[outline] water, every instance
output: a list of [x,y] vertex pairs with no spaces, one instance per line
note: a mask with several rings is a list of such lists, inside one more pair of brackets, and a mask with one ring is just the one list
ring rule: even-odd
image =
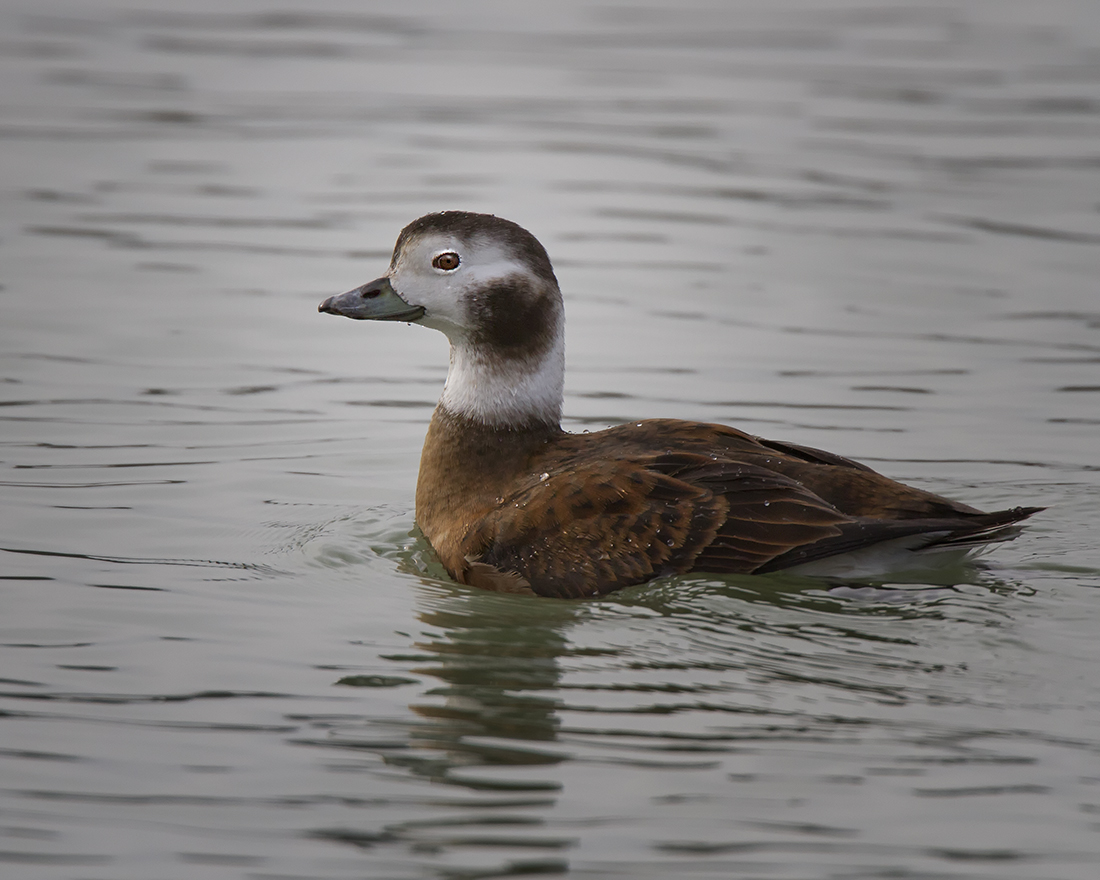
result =
[[[0,358],[3,387],[0,684],[0,866],[17,878],[482,878],[544,873],[589,878],[1094,878],[1100,868],[1098,438],[1100,422],[1100,11],[1083,2],[597,4],[259,3],[9,0],[0,12]],[[577,431],[655,415],[711,420],[861,458],[893,476],[980,506],[1049,505],[1022,537],[976,566],[927,583],[870,585],[700,576],[664,580],[585,604],[482,594],[447,582],[412,529],[418,448],[446,367],[444,339],[417,327],[358,324],[316,314],[318,301],[380,275],[401,225],[445,207],[496,212],[529,227],[548,247],[565,290],[569,320],[566,426]]]

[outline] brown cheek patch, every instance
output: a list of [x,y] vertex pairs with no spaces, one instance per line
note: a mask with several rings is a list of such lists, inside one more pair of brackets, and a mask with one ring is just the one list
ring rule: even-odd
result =
[[476,344],[507,358],[538,359],[554,344],[557,317],[554,298],[550,294],[535,290],[525,278],[515,278],[502,280],[478,292],[471,302],[471,316],[477,329],[475,340]]

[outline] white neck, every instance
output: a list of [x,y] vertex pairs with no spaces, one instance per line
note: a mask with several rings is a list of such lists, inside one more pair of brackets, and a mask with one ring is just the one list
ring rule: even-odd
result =
[[519,427],[542,423],[556,426],[560,423],[564,383],[564,339],[559,327],[554,342],[538,361],[496,358],[484,351],[477,351],[464,340],[452,341],[449,371],[439,404],[449,411],[487,425],[506,427]]

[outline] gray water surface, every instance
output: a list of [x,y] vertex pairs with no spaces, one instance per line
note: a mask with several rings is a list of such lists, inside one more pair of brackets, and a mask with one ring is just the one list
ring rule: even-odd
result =
[[[9,0],[0,9],[0,511],[0,872],[5,877],[85,880],[495,877],[1092,880],[1100,869],[1100,218],[1100,5],[1082,2],[730,2],[510,4],[325,0],[315,3]],[[656,415],[715,421],[858,458],[895,477],[979,506],[1048,505],[1023,535],[974,566],[916,583],[857,584],[775,578],[681,576],[580,603],[483,594],[448,582],[414,529],[413,494],[420,443],[446,370],[446,341],[421,327],[363,324],[316,314],[317,302],[382,274],[398,229],[424,212],[454,208],[498,213],[532,229],[554,258],[568,310],[566,428],[578,431]]]

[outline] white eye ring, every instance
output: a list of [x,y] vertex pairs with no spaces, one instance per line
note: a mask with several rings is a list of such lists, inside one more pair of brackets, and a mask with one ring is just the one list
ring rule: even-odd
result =
[[448,250],[440,253],[435,256],[432,261],[433,268],[443,272],[452,272],[458,268],[461,262],[459,255],[456,252]]

